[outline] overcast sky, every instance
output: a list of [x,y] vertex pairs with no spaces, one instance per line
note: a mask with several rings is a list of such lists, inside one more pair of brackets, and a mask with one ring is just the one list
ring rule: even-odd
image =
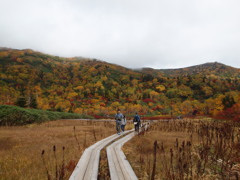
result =
[[232,66],[240,68],[240,0],[0,0],[0,46],[3,47],[22,49],[28,48],[50,54],[59,56],[68,57],[79,56],[98,59],[132,68],[148,67],[159,68],[177,68],[217,61]]

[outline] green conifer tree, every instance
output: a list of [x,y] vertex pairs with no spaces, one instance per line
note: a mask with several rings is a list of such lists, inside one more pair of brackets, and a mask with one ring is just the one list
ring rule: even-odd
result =
[[24,96],[20,96],[17,100],[15,104],[18,106],[22,107],[26,107],[27,106],[27,102],[25,97]]

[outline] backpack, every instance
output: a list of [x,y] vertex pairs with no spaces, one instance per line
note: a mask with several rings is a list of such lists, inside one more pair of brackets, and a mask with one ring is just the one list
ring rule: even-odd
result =
[[134,118],[134,122],[139,122],[140,121],[140,117],[137,115],[135,115]]
[[121,119],[122,121],[122,114],[116,114],[116,120],[120,121]]

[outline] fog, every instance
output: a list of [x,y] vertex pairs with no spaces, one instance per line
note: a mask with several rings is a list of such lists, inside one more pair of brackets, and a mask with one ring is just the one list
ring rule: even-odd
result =
[[240,1],[234,0],[163,0],[100,0],[20,0],[0,0],[1,7],[0,16],[0,46],[3,47],[22,49],[28,48],[57,56],[70,57],[79,56],[98,59],[132,68],[148,67],[157,68],[178,68],[210,62],[217,61],[232,66],[240,68],[240,13],[239,9],[240,5]]

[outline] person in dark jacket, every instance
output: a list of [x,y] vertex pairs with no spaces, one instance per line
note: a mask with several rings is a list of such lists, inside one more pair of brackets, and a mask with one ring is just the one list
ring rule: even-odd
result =
[[139,132],[140,122],[140,117],[137,112],[136,113],[133,120],[134,125],[136,133],[137,132]]

